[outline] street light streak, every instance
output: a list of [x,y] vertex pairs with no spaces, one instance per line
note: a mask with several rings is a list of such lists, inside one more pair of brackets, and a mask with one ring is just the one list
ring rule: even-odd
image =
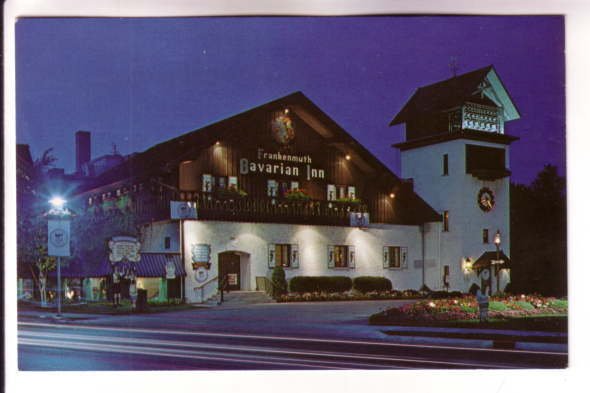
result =
[[[276,357],[265,356],[264,359],[277,359],[272,361],[268,360],[258,360],[256,356],[252,355],[245,355],[233,354],[230,356],[217,356],[207,355],[211,352],[199,352],[175,349],[156,349],[124,345],[112,345],[84,343],[74,343],[59,341],[52,341],[40,339],[24,339],[19,339],[19,344],[24,345],[66,349],[125,353],[141,355],[172,357],[205,360],[212,360],[232,362],[278,365],[292,367],[320,368],[327,369],[349,370],[352,365],[358,368],[364,368],[371,367],[380,369],[385,367],[385,366],[360,363],[312,360],[308,359],[304,361],[287,359]],[[389,368],[403,368],[401,367],[387,366]]]
[[166,334],[192,336],[214,337],[239,338],[283,341],[306,342],[331,343],[335,344],[383,346],[437,349],[444,349],[462,351],[495,352],[504,353],[512,353],[538,355],[546,355],[567,356],[567,353],[559,352],[522,350],[516,350],[492,348],[457,347],[441,345],[430,345],[399,343],[366,341],[352,340],[345,340],[323,339],[296,337],[237,334],[202,332],[193,332],[177,330],[148,329],[107,327],[102,326],[98,327],[71,324],[65,325],[58,325],[47,323],[23,322],[19,322],[18,325],[30,326],[60,328],[72,328],[90,330],[99,330],[125,332],[131,332],[149,334]]
[[38,337],[43,337],[61,339],[72,339],[76,340],[120,342],[138,344],[145,344],[184,347],[199,348],[267,353],[294,355],[326,357],[341,358],[351,358],[357,360],[369,360],[376,361],[416,363],[425,363],[433,365],[468,367],[512,368],[508,366],[501,366],[483,363],[470,363],[446,361],[436,361],[417,358],[405,358],[364,354],[328,352],[277,349],[267,348],[262,349],[258,347],[215,344],[208,344],[163,340],[159,340],[136,338],[129,338],[105,336],[94,336],[90,337],[82,335],[54,333],[23,332],[18,335]]

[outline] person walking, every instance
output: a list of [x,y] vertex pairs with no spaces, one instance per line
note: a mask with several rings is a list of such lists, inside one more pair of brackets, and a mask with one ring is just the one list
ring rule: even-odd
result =
[[112,279],[113,285],[112,283],[113,295],[113,305],[116,309],[120,304],[121,298],[121,275],[117,267],[116,266],[112,275]]

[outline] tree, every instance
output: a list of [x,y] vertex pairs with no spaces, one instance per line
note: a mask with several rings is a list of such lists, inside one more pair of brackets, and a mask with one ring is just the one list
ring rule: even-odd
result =
[[521,292],[536,292],[548,295],[567,295],[567,237],[566,214],[566,183],[564,178],[558,175],[556,166],[546,165],[529,186],[511,184],[511,256],[513,263],[512,274],[513,290]]
[[46,288],[48,272],[55,269],[55,258],[47,256],[47,221],[43,215],[46,209],[46,203],[43,199],[47,169],[51,168],[56,160],[52,153],[52,149],[48,149],[43,152],[42,156],[33,162],[32,171],[17,171],[19,177],[17,181],[18,193],[17,216],[17,263],[22,265],[24,271],[29,271],[39,289],[41,303],[46,303]]

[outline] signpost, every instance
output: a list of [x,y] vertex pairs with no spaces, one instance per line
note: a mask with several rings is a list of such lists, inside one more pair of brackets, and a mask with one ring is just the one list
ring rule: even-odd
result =
[[56,197],[50,201],[52,208],[48,214],[48,256],[57,256],[57,316],[61,316],[61,256],[70,256],[70,220],[71,214],[64,206],[66,201],[60,198]]

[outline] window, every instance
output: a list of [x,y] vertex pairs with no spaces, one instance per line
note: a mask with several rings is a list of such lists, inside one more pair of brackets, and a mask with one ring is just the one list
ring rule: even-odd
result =
[[276,266],[281,266],[285,268],[298,268],[299,262],[298,244],[268,244],[268,254],[269,268],[273,268]]
[[226,189],[227,185],[227,178],[223,176],[219,176],[218,178],[217,176],[217,188],[221,190]]
[[389,269],[398,269],[407,268],[407,247],[391,246],[385,246],[383,250],[383,267]]
[[443,230],[444,232],[448,232],[449,230],[449,211],[444,211],[443,214]]
[[333,201],[337,199],[336,192],[336,186],[332,184],[328,184],[327,187],[327,200],[329,201]]
[[208,174],[203,174],[202,177],[202,191],[205,192],[212,192],[213,188],[213,179],[212,175]]
[[482,239],[484,244],[488,244],[489,242],[489,230],[487,229],[483,229],[482,234]]
[[228,187],[231,189],[237,189],[238,187],[238,180],[236,176],[229,176],[228,179]]
[[164,243],[164,248],[168,250],[169,248],[170,250],[171,244],[171,238],[167,236],[166,238],[165,236]]
[[355,268],[355,253],[354,246],[340,245],[332,245],[328,247],[328,268]]
[[443,176],[447,176],[449,174],[448,169],[448,154],[444,154],[443,157]]
[[277,181],[273,180],[268,180],[267,183],[267,196],[274,197],[276,197],[278,193],[278,185]]
[[348,198],[352,199],[356,199],[356,190],[354,186],[348,186]]
[[297,181],[292,181],[291,184],[290,188],[291,190],[295,190],[299,189],[299,182]]

